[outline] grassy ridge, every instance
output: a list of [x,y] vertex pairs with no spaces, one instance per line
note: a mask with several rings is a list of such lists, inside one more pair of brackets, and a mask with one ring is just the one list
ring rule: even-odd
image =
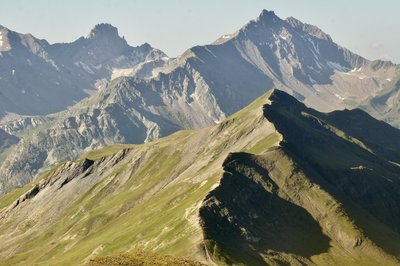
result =
[[[219,181],[222,174],[221,164],[231,150],[257,149],[264,150],[263,145],[276,145],[278,138],[273,128],[261,115],[265,95],[252,105],[218,125],[197,131],[182,131],[157,141],[140,145],[117,145],[87,153],[73,165],[83,163],[85,159],[95,160],[93,166],[87,170],[88,174],[82,173],[60,189],[58,184],[62,183],[63,171],[73,171],[61,168],[56,174],[49,173],[51,180],[60,179],[48,188],[54,195],[48,201],[40,200],[35,203],[34,212],[26,218],[33,221],[24,228],[25,236],[23,241],[11,234],[17,227],[22,233],[22,228],[12,223],[19,218],[10,216],[8,222],[0,225],[0,238],[7,237],[11,239],[7,244],[0,244],[0,254],[15,252],[12,256],[5,258],[1,264],[8,265],[24,265],[28,261],[42,265],[67,265],[83,263],[98,255],[116,254],[129,250],[139,250],[183,256],[205,261],[202,245],[202,232],[198,221],[197,214],[203,198]],[[62,211],[51,216],[50,222],[43,222],[47,214],[39,220],[32,216],[48,208],[53,209],[56,204]],[[76,199],[57,205],[68,193],[76,194]],[[85,188],[84,181],[93,184]],[[15,213],[16,217],[21,213]]]

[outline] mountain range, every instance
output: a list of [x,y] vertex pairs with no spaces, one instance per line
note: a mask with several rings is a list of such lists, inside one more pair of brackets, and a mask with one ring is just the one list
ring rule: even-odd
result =
[[[309,106],[321,111],[332,111],[338,109],[360,107],[376,117],[396,126],[398,105],[397,96],[399,66],[385,61],[369,61],[334,43],[330,36],[315,26],[303,23],[293,18],[281,19],[272,12],[264,10],[259,17],[232,34],[224,35],[212,44],[193,47],[175,59],[167,58],[164,53],[145,44],[136,48],[130,47],[113,26],[105,24],[97,25],[89,35],[69,44],[48,44],[44,41],[36,41],[56,66],[68,68],[74,77],[65,78],[80,91],[80,96],[69,101],[57,95],[57,99],[70,106],[74,101],[85,96],[85,89],[101,84],[93,95],[60,112],[41,116],[27,116],[17,119],[7,119],[0,126],[6,136],[12,138],[1,149],[0,157],[3,162],[0,167],[0,193],[25,184],[35,179],[45,170],[63,161],[78,158],[82,152],[118,143],[140,143],[152,141],[182,129],[198,129],[219,123],[228,116],[241,109],[270,89],[277,88],[287,92]],[[23,45],[28,35],[13,34],[20,37],[19,45],[11,43],[12,48],[19,47],[31,56],[38,57],[56,71],[55,67],[44,59],[43,53],[32,53],[33,49]],[[4,58],[20,58],[26,61],[26,55],[16,56],[18,49],[1,52]],[[22,110],[3,107],[5,113],[27,114]],[[66,107],[66,105],[42,112],[49,113]],[[48,106],[32,100],[34,106]],[[16,75],[23,70],[14,67]],[[33,85],[45,89],[51,87]],[[75,91],[69,87],[66,92]],[[14,98],[23,101],[23,97]],[[8,45],[5,38],[3,45]]]
[[[224,35],[212,44],[193,47],[177,58],[171,60],[162,52],[147,44],[137,47],[130,47],[114,27],[108,24],[99,24],[88,35],[71,43],[51,45],[30,35],[19,34],[3,28],[2,58],[3,70],[8,68],[0,82],[4,101],[0,105],[4,120],[0,127],[12,139],[0,148],[0,156],[3,160],[0,169],[0,194],[14,187],[21,186],[35,179],[38,174],[62,161],[76,158],[84,151],[118,143],[142,143],[157,139],[181,129],[198,129],[218,123],[231,114],[239,110],[264,93],[274,87],[287,92],[306,104],[320,111],[332,111],[338,109],[359,107],[378,118],[398,127],[398,86],[399,66],[387,61],[369,61],[334,43],[329,35],[316,27],[299,21],[292,17],[282,20],[271,11],[264,10],[258,18],[232,34]],[[40,116],[36,114],[50,113],[67,108],[69,109],[56,113]],[[93,95],[83,100],[89,90]],[[49,77],[40,78],[43,72]],[[43,91],[34,96],[38,89]],[[25,93],[21,95],[21,87]]]
[[82,37],[71,43],[62,43],[50,44],[45,40],[40,40],[29,34],[21,34],[0,26],[0,85],[1,89],[0,106],[0,121],[12,120],[21,116],[38,115],[53,113],[64,110],[91,94],[95,93],[116,69],[137,67],[141,63],[149,61],[159,64],[168,58],[162,51],[152,48],[148,43],[135,47],[129,46],[124,38],[120,37],[116,28],[108,24],[98,24],[92,29],[87,37]]
[[[179,131],[167,137],[144,144],[116,145],[86,153],[77,160],[61,163],[44,174],[35,182],[9,192],[0,198],[0,254],[1,265],[24,265],[28,263],[42,265],[122,265],[139,265],[137,252],[160,253],[187,258],[211,265],[400,265],[400,164],[399,142],[400,131],[358,109],[322,113],[307,107],[285,92],[272,90],[241,110],[217,124],[203,129]],[[154,256],[145,254],[147,263]]]

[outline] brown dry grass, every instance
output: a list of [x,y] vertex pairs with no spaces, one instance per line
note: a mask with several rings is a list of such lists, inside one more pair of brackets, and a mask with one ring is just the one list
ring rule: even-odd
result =
[[160,266],[164,265],[191,266],[201,266],[206,265],[199,262],[183,258],[160,254],[138,251],[140,252],[124,253],[114,256],[102,256],[96,257],[90,260],[85,266],[104,266],[102,265],[113,266],[121,265],[128,266]]

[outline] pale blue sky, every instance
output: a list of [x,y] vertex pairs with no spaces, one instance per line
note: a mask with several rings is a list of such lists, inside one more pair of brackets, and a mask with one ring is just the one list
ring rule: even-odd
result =
[[369,1],[363,0],[337,0],[333,1],[321,0],[204,0],[68,0],[61,1],[55,0],[0,0],[0,24],[21,33],[31,33],[39,38],[45,38],[51,42],[69,42],[86,35],[95,24],[102,22],[108,22],[119,28],[120,35],[124,35],[131,45],[137,45],[146,42],[164,51],[171,56],[177,56],[191,46],[210,43],[223,34],[234,32],[250,20],[256,18],[263,9],[274,10],[276,14],[282,18],[293,16],[305,22],[316,25],[331,35],[336,42],[370,59],[382,58],[391,60],[400,63],[400,17],[398,13],[400,9],[400,0],[392,0]]

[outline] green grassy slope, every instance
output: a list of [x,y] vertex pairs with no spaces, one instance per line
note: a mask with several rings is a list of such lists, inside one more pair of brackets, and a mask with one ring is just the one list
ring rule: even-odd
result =
[[400,257],[399,216],[399,182],[400,170],[397,150],[399,131],[383,125],[358,111],[338,112],[323,114],[307,108],[285,93],[274,91],[261,97],[247,107],[217,125],[197,131],[181,131],[160,140],[140,145],[117,145],[85,154],[75,162],[66,162],[48,172],[38,183],[6,195],[0,199],[0,265],[76,265],[88,263],[136,263],[137,255],[119,255],[122,251],[135,254],[139,251],[185,257],[208,264],[220,264],[271,265],[339,265],[374,265],[381,263],[396,265]]
[[[75,163],[67,163],[38,183],[42,189],[33,198],[4,209],[1,214],[0,238],[0,254],[3,265],[25,265],[28,261],[33,264],[48,265],[67,265],[84,263],[97,255],[116,254],[123,251],[136,249],[191,257],[198,260],[206,261],[202,243],[202,232],[196,215],[205,195],[218,183],[222,173],[221,165],[230,150],[249,150],[255,148],[261,151],[268,146],[277,145],[279,138],[273,127],[262,116],[262,106],[265,101],[264,95],[248,107],[218,125],[198,131],[182,131],[155,142],[139,145],[121,145],[87,153]],[[87,160],[95,160],[91,166],[83,167]],[[9,200],[0,202],[3,206],[9,204]]]

